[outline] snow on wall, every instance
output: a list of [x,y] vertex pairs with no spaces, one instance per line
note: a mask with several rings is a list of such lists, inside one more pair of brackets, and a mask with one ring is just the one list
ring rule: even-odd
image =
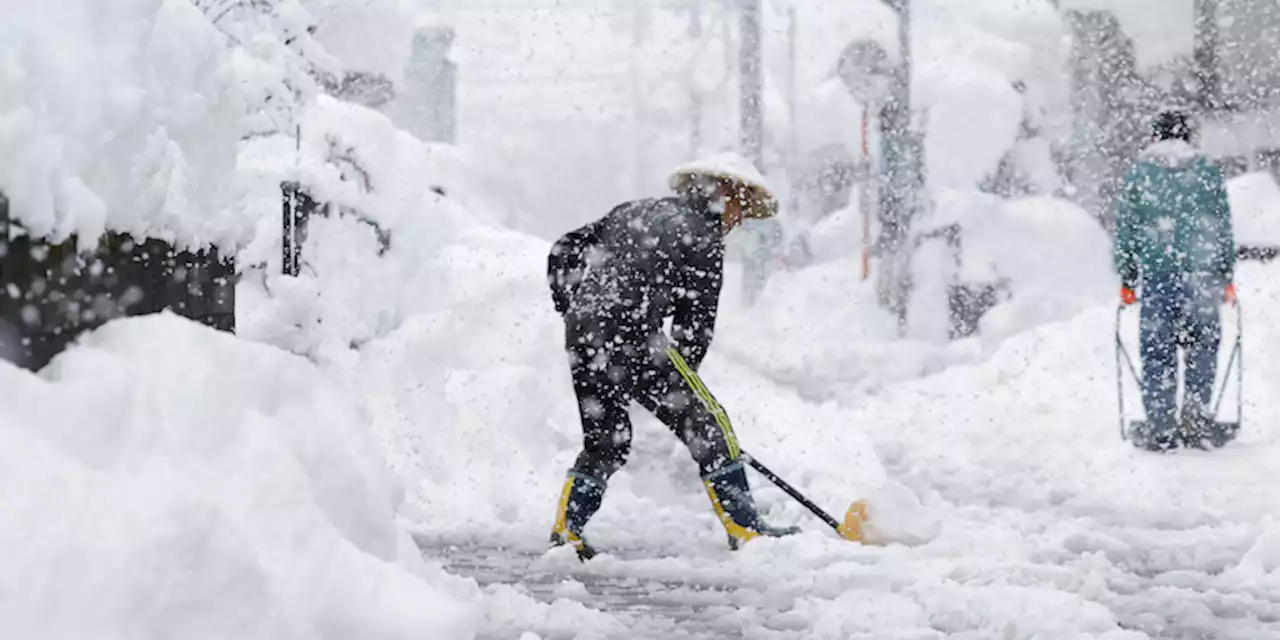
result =
[[252,222],[221,207],[232,179],[243,106],[225,40],[193,5],[182,0],[53,0],[37,3],[9,0],[3,3],[4,22],[0,23],[0,143],[7,155],[0,169],[0,187],[11,200],[11,211],[33,234],[61,238],[77,233],[87,243],[108,228],[193,244],[243,242]]
[[8,489],[0,497],[0,538],[6,549],[0,564],[0,636],[52,638],[384,638],[471,637],[475,622],[470,608],[444,595],[419,576],[430,575],[406,534],[393,522],[404,492],[383,465],[384,453],[363,424],[362,409],[311,364],[270,347],[250,344],[166,314],[111,323],[56,360],[41,378],[1,364],[0,475]]

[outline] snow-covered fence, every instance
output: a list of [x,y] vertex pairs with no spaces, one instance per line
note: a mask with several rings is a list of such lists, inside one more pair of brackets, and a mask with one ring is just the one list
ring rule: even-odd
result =
[[0,357],[32,370],[40,369],[82,334],[116,318],[169,311],[226,332],[235,331],[234,258],[223,257],[215,247],[192,251],[178,250],[166,241],[155,239],[137,240],[127,233],[110,232],[101,236],[95,247],[83,248],[75,235],[59,243],[31,235],[10,212],[8,199],[0,195],[0,336]]

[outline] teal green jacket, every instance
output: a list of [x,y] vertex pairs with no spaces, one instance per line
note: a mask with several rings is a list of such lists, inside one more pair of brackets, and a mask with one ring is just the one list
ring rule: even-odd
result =
[[1229,204],[1224,178],[1219,168],[1188,144],[1181,141],[1161,141],[1143,151],[1124,179],[1116,205],[1117,233],[1114,254],[1116,267],[1124,287],[1136,290],[1140,284],[1154,278],[1193,276],[1205,278],[1208,283],[1224,287],[1233,280],[1236,255]]

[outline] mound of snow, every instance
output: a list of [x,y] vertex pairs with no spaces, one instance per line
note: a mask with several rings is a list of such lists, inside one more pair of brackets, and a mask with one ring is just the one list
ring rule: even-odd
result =
[[[337,357],[350,348],[389,333],[415,313],[435,307],[438,288],[449,285],[430,270],[438,253],[459,231],[479,224],[466,207],[488,203],[468,179],[467,163],[448,147],[427,145],[393,126],[389,118],[375,111],[322,96],[304,106],[301,120],[302,142],[286,135],[258,138],[243,145],[240,184],[248,196],[238,205],[260,221],[255,241],[240,255],[243,262],[260,268],[239,290],[252,309],[239,329],[240,334],[313,356]],[[331,203],[328,214],[311,216],[302,258],[304,264],[298,277],[281,276],[280,221],[281,181],[300,180],[317,201]],[[432,188],[444,186],[445,196]]]
[[11,212],[34,234],[62,238],[74,233],[91,244],[106,228],[173,240],[183,244],[244,243],[253,221],[223,206],[230,191],[244,106],[225,39],[191,3],[177,0],[53,0],[39,3],[6,2],[0,36],[0,132],[6,160],[0,168],[0,189],[11,199]]
[[716,345],[712,350],[769,377],[773,381],[801,388],[813,400],[856,391],[871,391],[900,380],[916,378],[956,362],[967,361],[974,353],[965,345],[931,344],[916,340],[897,340],[897,320],[879,306],[873,281],[862,281],[857,259],[845,258],[773,276],[758,302],[749,308],[738,307],[732,282],[728,284]]
[[1231,179],[1227,184],[1232,214],[1236,245],[1280,246],[1280,186],[1271,172],[1254,172]]
[[[1114,274],[1111,241],[1106,231],[1084,210],[1068,201],[1041,197],[1006,200],[973,191],[951,190],[943,192],[933,213],[925,224],[936,227],[955,222],[962,228],[963,251],[959,276],[960,282],[1006,282],[1013,297],[986,314],[980,327],[984,343],[991,349],[1009,337],[1045,324],[1064,320],[1113,298],[1118,282]],[[938,273],[953,273],[952,269],[934,269]]]
[[369,638],[472,637],[475,613],[419,578],[428,574],[407,535],[394,522],[404,492],[385,467],[385,455],[368,430],[365,414],[311,364],[270,347],[249,344],[166,314],[111,323],[62,355],[39,378],[10,366],[0,367],[0,475],[9,489],[0,494],[0,539],[6,551],[0,559],[0,636],[53,638]]

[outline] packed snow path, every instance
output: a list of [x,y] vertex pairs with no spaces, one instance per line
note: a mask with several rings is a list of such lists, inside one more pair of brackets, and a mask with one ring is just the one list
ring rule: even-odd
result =
[[[690,638],[720,638],[743,637],[744,623],[754,626],[752,637],[805,630],[805,625],[787,621],[781,609],[757,600],[764,587],[722,577],[683,572],[649,576],[635,573],[630,566],[647,560],[668,561],[676,559],[647,556],[655,550],[613,550],[617,563],[585,573],[559,566],[540,566],[538,561],[544,550],[452,545],[423,548],[428,557],[444,557],[448,571],[474,579],[483,586],[506,584],[549,605],[563,598],[608,615],[613,629],[584,629],[559,623],[531,629],[548,640],[584,637],[653,639],[677,637]],[[480,632],[479,640],[510,638],[516,630],[504,625],[495,625]],[[751,608],[750,617],[744,620],[740,607]]]
[[740,553],[727,552],[678,444],[650,422],[638,418],[636,450],[588,533],[608,555],[582,566],[566,553],[543,554],[540,546],[551,497],[530,495],[536,522],[419,537],[426,557],[494,589],[504,584],[550,605],[537,619],[493,618],[484,633],[496,639],[529,630],[545,638],[727,637],[758,638],[1280,638],[1280,529],[1271,520],[1280,510],[1280,478],[1271,469],[1277,457],[1277,358],[1280,330],[1267,320],[1280,305],[1267,268],[1248,266],[1240,282],[1246,313],[1246,431],[1223,451],[1160,456],[1137,451],[1117,437],[1110,309],[1101,308],[1013,339],[992,357],[867,394],[809,381],[803,397],[824,400],[824,415],[796,416],[796,423],[815,426],[777,434],[762,426],[817,408],[786,385],[768,381],[747,359],[729,355],[708,369],[709,383],[738,417],[740,436],[783,473],[834,511],[842,498],[829,493],[830,467],[869,468],[873,460],[896,486],[909,488],[922,504],[900,503],[892,524],[909,531],[941,525],[915,544],[874,547],[841,542],[757,477],[753,477],[770,517],[807,526],[796,539],[755,541]]
[[[508,585],[549,605],[566,599],[610,616],[610,625],[584,628],[552,618],[542,625],[524,623],[517,629],[503,623],[481,630],[480,640],[514,637],[520,631],[533,631],[546,640],[578,638],[776,638],[827,637],[943,638],[1032,638],[1045,627],[1036,621],[1023,625],[964,611],[958,603],[931,617],[928,627],[885,625],[896,617],[891,607],[877,608],[866,590],[887,589],[911,598],[914,590],[867,565],[848,571],[842,580],[828,572],[815,572],[810,588],[797,572],[730,577],[714,570],[698,571],[701,562],[645,555],[656,550],[623,550],[608,567],[582,571],[563,566],[538,566],[542,550],[424,544],[424,552],[431,558],[444,558],[449,572],[475,579],[481,586]],[[1187,639],[1280,637],[1280,590],[1261,586],[1225,590],[1209,576],[1221,572],[1223,560],[1240,559],[1254,540],[1228,528],[1207,527],[1194,534],[1176,530],[1127,530],[1121,539],[1101,536],[1067,545],[1074,552],[1037,564],[957,566],[949,578],[954,597],[962,591],[1000,590],[1000,586],[1040,583],[1079,590],[1081,596],[1112,611],[1121,628],[1145,633],[1136,635],[1113,634],[1109,637],[1147,637]],[[1075,571],[1093,551],[1102,553],[1126,568],[1081,581]],[[1196,556],[1205,538],[1222,540],[1220,556],[1180,564],[1173,558]],[[1045,622],[1069,620],[1076,612],[1088,617],[1078,606],[1065,600],[1066,613],[1033,608],[1029,615],[1043,615]],[[688,563],[688,569],[650,572],[655,565]],[[839,621],[856,610],[862,622],[848,626]],[[880,627],[882,635],[849,627]]]

